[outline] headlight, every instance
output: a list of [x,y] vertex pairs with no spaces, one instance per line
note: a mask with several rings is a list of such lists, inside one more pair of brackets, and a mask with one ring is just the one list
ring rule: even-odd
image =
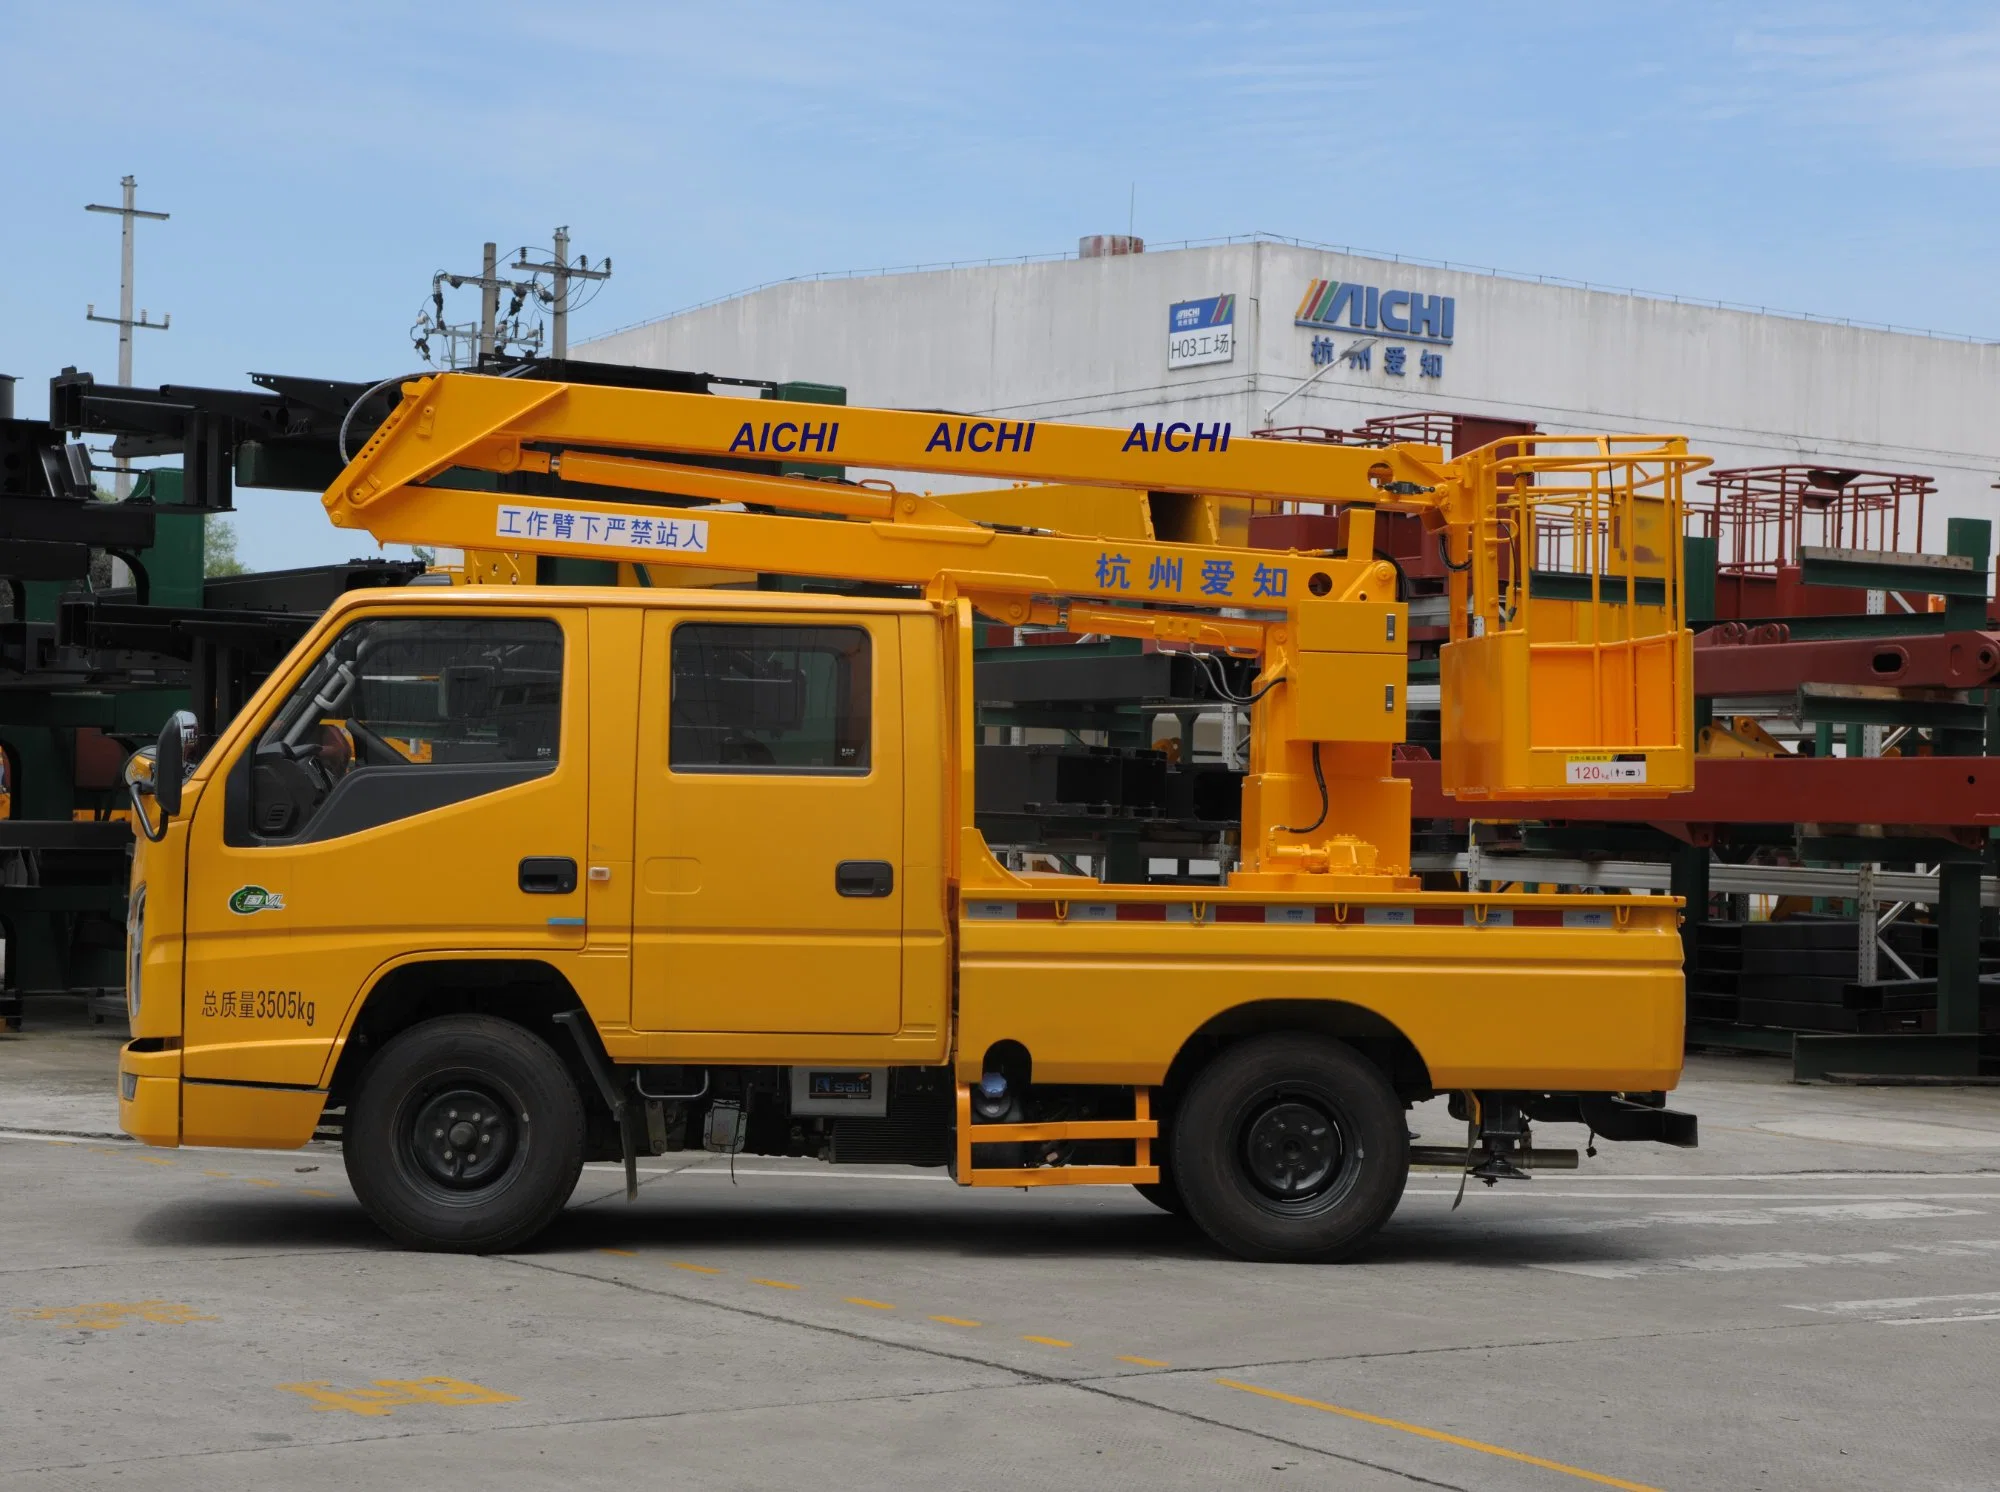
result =
[[140,979],[143,960],[143,943],[146,889],[143,883],[132,892],[127,924],[128,942],[126,965],[128,1018],[136,1022],[140,1006]]

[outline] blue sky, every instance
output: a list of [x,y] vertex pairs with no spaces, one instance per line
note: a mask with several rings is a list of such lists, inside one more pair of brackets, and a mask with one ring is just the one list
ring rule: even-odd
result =
[[[140,226],[139,301],[173,330],[139,334],[136,381],[241,385],[251,369],[373,380],[411,364],[408,330],[436,268],[475,268],[480,241],[541,242],[567,222],[577,251],[614,259],[615,277],[573,323],[574,339],[789,274],[1072,249],[1080,233],[1123,230],[1134,184],[1137,231],[1156,242],[1256,231],[1609,284],[2000,338],[1994,262],[2000,112],[2000,13],[1980,5],[1464,4],[1343,5],[618,3],[283,6],[259,3],[36,5],[0,5],[5,153],[0,158],[0,371],[22,375],[22,413],[39,412],[46,378],[69,362],[112,378],[116,334],[83,321],[85,303],[117,304],[117,222],[81,211],[135,173],[142,202],[174,216]],[[262,567],[347,557],[357,541],[330,529],[309,494],[248,495],[238,524],[245,558]]]

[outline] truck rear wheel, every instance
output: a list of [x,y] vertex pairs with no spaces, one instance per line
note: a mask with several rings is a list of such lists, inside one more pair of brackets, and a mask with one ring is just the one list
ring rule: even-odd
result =
[[1399,1202],[1408,1174],[1408,1134],[1401,1104],[1380,1070],[1344,1043],[1300,1033],[1253,1038],[1227,1049],[1197,1075],[1177,1115],[1173,1143],[1173,1173],[1188,1215],[1218,1246],[1244,1259],[1279,1262],[1334,1262],[1352,1255],[1382,1227]]
[[516,1247],[540,1233],[564,1207],[581,1173],[585,1123],[580,1096],[568,1071],[550,1046],[518,1025],[489,1016],[459,1015],[425,1021],[395,1037],[365,1071],[348,1109],[343,1156],[350,1182],[369,1215],[396,1241],[414,1249],[490,1253]]

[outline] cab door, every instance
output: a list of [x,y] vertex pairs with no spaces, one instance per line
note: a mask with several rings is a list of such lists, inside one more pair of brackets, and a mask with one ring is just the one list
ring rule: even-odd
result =
[[904,767],[900,729],[902,669],[896,616],[807,614],[750,621],[721,609],[713,613],[654,611],[646,619],[635,807],[638,881],[633,918],[633,1025],[639,1030],[699,1033],[887,1034],[900,1028],[903,905]]
[[488,609],[449,605],[358,615],[295,673],[203,790],[189,827],[185,965],[186,1077],[199,1080],[316,1086],[351,1005],[384,967],[405,956],[444,951],[551,958],[582,947],[586,933],[581,867],[587,851],[587,614],[581,610]]

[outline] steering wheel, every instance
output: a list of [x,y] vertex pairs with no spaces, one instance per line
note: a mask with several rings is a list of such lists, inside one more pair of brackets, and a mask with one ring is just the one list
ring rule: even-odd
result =
[[306,822],[333,789],[335,779],[314,744],[276,742],[260,747],[255,754],[251,793],[253,818],[258,834],[289,838]]

